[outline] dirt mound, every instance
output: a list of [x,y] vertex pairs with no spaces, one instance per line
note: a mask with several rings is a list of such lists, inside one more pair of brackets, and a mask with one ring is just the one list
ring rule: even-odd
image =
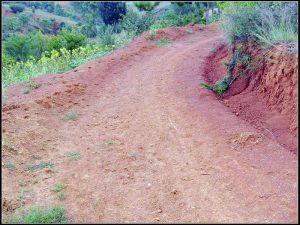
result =
[[[275,139],[283,146],[293,152],[297,152],[297,136],[298,132],[297,109],[298,96],[297,92],[298,86],[298,54],[293,54],[284,46],[280,45],[268,50],[264,50],[252,43],[243,50],[243,54],[249,55],[252,61],[251,66],[256,67],[252,72],[248,72],[243,76],[235,81],[229,89],[222,97],[223,103],[233,111],[236,115],[241,117],[263,131],[270,137]],[[232,49],[225,45],[222,45],[206,59],[208,63],[204,71],[204,75],[209,83],[213,83],[222,78],[227,72],[227,67],[223,64],[232,57],[232,50],[238,46],[234,46]],[[241,74],[243,68],[235,68],[234,75]]]

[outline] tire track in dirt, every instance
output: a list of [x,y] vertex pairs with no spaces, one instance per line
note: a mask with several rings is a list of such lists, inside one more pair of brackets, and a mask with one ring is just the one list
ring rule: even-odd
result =
[[[185,28],[165,30],[165,35],[173,39],[170,44],[160,47],[155,46],[155,41],[145,41],[144,36],[138,38],[127,47],[98,60],[92,61],[54,79],[51,75],[39,78],[43,84],[41,88],[25,98],[12,93],[7,105],[20,104],[19,108],[9,110],[3,113],[5,133],[17,147],[27,148],[21,153],[7,155],[5,159],[13,159],[18,165],[17,171],[3,170],[3,196],[9,200],[14,200],[19,189],[17,183],[21,180],[27,181],[32,195],[24,200],[23,204],[27,206],[34,203],[43,204],[61,203],[66,207],[69,219],[74,222],[241,222],[297,222],[297,160],[294,155],[286,151],[245,122],[239,119],[220,103],[212,93],[199,87],[204,60],[213,48],[223,43],[222,35],[214,25],[201,30],[195,29],[193,34],[185,32]],[[62,92],[78,83],[85,89],[62,100],[62,107],[44,107],[31,101],[38,99],[47,99],[48,93]],[[41,170],[34,173],[27,172],[23,169],[25,165],[35,161],[30,154],[55,163],[54,171]],[[60,202],[50,190],[58,181],[66,184],[66,200]],[[77,111],[80,115],[76,121],[65,122],[60,118],[69,110]],[[71,161],[64,155],[70,151],[79,151],[82,157],[76,161]],[[26,120],[23,116],[25,107],[29,108],[27,113],[36,115]],[[33,179],[38,179],[38,184],[29,184]],[[17,128],[12,127],[15,122]]]

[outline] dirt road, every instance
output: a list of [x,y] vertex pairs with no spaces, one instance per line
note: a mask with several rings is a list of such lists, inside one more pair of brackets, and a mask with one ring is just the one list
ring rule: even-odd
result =
[[[71,222],[192,222],[203,223],[240,222],[297,222],[298,210],[297,200],[298,192],[296,156],[237,117],[218,101],[212,92],[200,88],[199,84],[203,79],[201,74],[206,57],[224,41],[221,34],[214,25],[200,30],[195,26],[176,29],[169,29],[164,32],[159,32],[158,36],[167,36],[172,40],[168,45],[160,46],[143,36],[137,39],[127,47],[105,57],[91,62],[64,74],[43,76],[36,79],[42,86],[27,95],[21,95],[22,85],[17,85],[10,90],[9,99],[3,110],[3,131],[8,143],[3,150],[3,161],[12,160],[16,166],[15,170],[3,169],[3,196],[7,210],[13,210],[15,205],[29,206],[34,204],[47,205],[62,204],[66,209]],[[52,169],[46,168],[31,172],[26,170],[27,165],[41,162],[48,161],[54,164]],[[50,191],[57,182],[65,183],[66,200],[59,200],[56,193]],[[78,119],[74,121],[63,119],[68,111],[78,112]],[[74,161],[65,155],[69,152],[80,152],[80,158]],[[23,188],[23,198],[19,200],[18,195]]]

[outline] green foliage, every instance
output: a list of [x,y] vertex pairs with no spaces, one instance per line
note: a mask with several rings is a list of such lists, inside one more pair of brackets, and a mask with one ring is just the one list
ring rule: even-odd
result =
[[47,54],[43,55],[40,59],[35,59],[31,58],[25,62],[18,62],[12,65],[7,66],[3,68],[2,72],[3,84],[4,88],[5,88],[12,84],[28,80],[39,75],[46,74],[54,74],[64,72],[72,69],[72,65],[79,65],[100,57],[108,53],[112,50],[112,46],[105,46],[101,47],[98,45],[86,45],[88,46],[78,48],[72,51],[69,51],[64,48],[59,50],[60,51],[53,50]]
[[[12,33],[16,31],[19,31],[22,27],[22,23],[18,17],[16,16],[6,16],[8,17],[3,17],[3,29],[4,33],[6,31],[10,33]],[[8,34],[7,36],[9,36]]]
[[128,10],[127,14],[126,15],[122,17],[122,20],[120,24],[121,28],[129,32],[135,32],[137,36],[138,35],[149,29],[152,24],[154,23],[154,19],[152,15],[147,13],[145,14],[139,14],[135,12],[132,10]]
[[102,29],[99,31],[101,44],[105,46],[106,45],[110,46],[115,45],[114,29],[113,26],[109,26],[110,25],[106,26],[102,26]]
[[62,183],[56,183],[53,189],[50,190],[53,192],[58,192],[62,191],[65,187],[66,186]]
[[22,4],[13,4],[9,5],[9,6],[12,11],[12,12],[16,14],[16,13],[23,12],[25,8],[26,7]]
[[78,48],[87,44],[87,39],[84,35],[79,33],[80,32],[74,31],[70,31],[64,30],[59,34],[59,38],[61,38],[62,44],[63,42],[62,47],[67,49],[68,50],[73,50]]
[[18,17],[22,24],[24,26],[28,24],[32,15],[27,13],[20,13],[19,12]]
[[65,214],[65,210],[63,207],[59,206],[55,206],[50,208],[45,209],[39,208],[33,208],[27,211],[23,211],[20,217],[17,217],[10,219],[9,223],[31,224],[58,224],[67,223],[67,219]]
[[225,93],[225,92],[229,87],[231,83],[231,79],[229,75],[225,75],[223,79],[218,80],[215,84],[211,86],[205,83],[201,83],[201,86],[204,88],[214,91],[216,94],[221,95]]
[[41,31],[45,34],[50,34],[52,30],[52,26],[53,22],[49,19],[40,19],[39,21],[38,19],[38,24],[40,28]]
[[160,2],[154,2],[148,1],[142,2],[142,1],[140,2],[134,2],[134,4],[139,10],[140,11],[148,11],[148,12],[153,10],[159,3]]
[[[298,21],[293,21],[293,14],[299,7],[292,8],[287,6],[277,7],[272,10],[262,7],[257,10],[259,14],[261,19],[260,23],[256,23],[255,29],[252,31],[252,35],[258,39],[263,45],[267,46],[271,46],[275,44],[297,42],[298,40]],[[298,15],[298,11],[296,14]]]
[[27,51],[26,47],[27,41],[27,37],[25,36],[11,36],[13,37],[9,37],[4,43],[4,49],[5,53],[15,60],[18,61],[22,61],[27,59]]
[[15,36],[17,35],[8,38],[4,43],[4,50],[6,54],[7,54],[16,61],[24,61],[28,60],[31,56],[37,58],[41,57],[42,53],[46,50],[46,38],[39,32],[35,32],[37,33],[32,33],[26,36]]
[[60,16],[67,16],[67,14],[63,8],[60,4],[55,4],[53,13]]
[[266,45],[269,46],[279,43],[286,43],[298,41],[298,2],[288,2],[284,3],[280,2],[227,2],[222,4],[223,12],[223,28],[231,41],[252,39],[257,40]]
[[102,18],[104,23],[107,25],[113,25],[119,22],[120,19],[122,19],[122,15],[125,15],[127,10],[126,9],[126,4],[123,2],[99,2],[99,12]]

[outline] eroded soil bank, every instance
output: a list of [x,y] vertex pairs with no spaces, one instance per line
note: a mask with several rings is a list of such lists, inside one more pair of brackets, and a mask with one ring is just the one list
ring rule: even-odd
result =
[[[249,66],[255,67],[255,70],[248,71],[240,79],[236,80],[226,93],[220,99],[227,107],[239,117],[248,122],[269,137],[277,141],[281,146],[294,153],[298,154],[297,147],[298,137],[298,54],[292,53],[286,46],[278,45],[270,49],[262,49],[251,42],[243,51],[243,55],[250,56]],[[213,83],[223,77],[227,72],[227,67],[223,64],[232,57],[232,51],[242,44],[231,47],[222,43],[206,60],[210,63],[206,64],[204,75],[208,82]],[[235,68],[234,75],[240,74],[246,68]]]

